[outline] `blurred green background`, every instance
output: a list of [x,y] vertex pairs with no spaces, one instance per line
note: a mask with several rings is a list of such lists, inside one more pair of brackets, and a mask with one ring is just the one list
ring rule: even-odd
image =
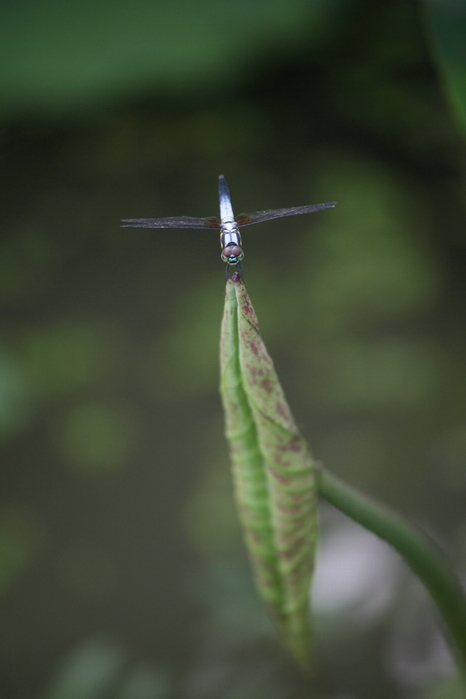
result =
[[244,229],[245,278],[267,344],[296,417],[315,454],[335,473],[399,510],[442,542],[459,572],[466,566],[466,335],[465,141],[466,23],[465,3],[350,0],[113,0],[18,0],[0,6],[0,154],[2,170],[0,400],[1,467],[0,512],[0,699],[388,699],[454,699],[451,661],[429,599],[393,552],[328,508],[323,506],[321,548],[313,601],[318,673],[311,687],[300,678],[280,649],[253,585],[234,510],[218,390],[218,336],[224,296],[224,270],[216,232],[121,229],[120,218],[217,215],[217,175],[226,175],[236,213],[337,200],[336,209]]

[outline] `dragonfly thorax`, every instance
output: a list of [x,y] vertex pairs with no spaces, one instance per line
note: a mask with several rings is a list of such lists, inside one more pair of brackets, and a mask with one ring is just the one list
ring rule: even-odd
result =
[[227,234],[233,234],[237,233],[238,229],[238,226],[235,220],[222,220],[221,225],[221,231]]

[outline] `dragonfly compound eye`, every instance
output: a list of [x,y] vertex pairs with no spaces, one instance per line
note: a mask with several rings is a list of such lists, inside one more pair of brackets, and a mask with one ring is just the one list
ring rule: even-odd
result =
[[244,255],[243,250],[239,246],[235,245],[229,245],[223,249],[221,253],[221,257],[223,261],[232,264],[236,264],[243,259]]

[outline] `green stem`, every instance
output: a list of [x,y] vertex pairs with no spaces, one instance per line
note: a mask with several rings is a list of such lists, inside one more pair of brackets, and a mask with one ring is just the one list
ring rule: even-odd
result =
[[374,533],[395,548],[428,590],[439,609],[449,632],[448,634],[453,646],[460,670],[466,679],[466,596],[459,580],[442,550],[436,543],[417,531],[399,516],[386,507],[363,495],[320,466],[318,472],[318,488],[321,496],[349,517]]

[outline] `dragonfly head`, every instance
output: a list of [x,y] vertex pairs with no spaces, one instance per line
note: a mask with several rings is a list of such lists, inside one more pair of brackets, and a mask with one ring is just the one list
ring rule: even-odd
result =
[[231,243],[222,249],[221,255],[221,259],[225,262],[231,265],[237,265],[244,257],[244,253],[241,247],[233,243]]

